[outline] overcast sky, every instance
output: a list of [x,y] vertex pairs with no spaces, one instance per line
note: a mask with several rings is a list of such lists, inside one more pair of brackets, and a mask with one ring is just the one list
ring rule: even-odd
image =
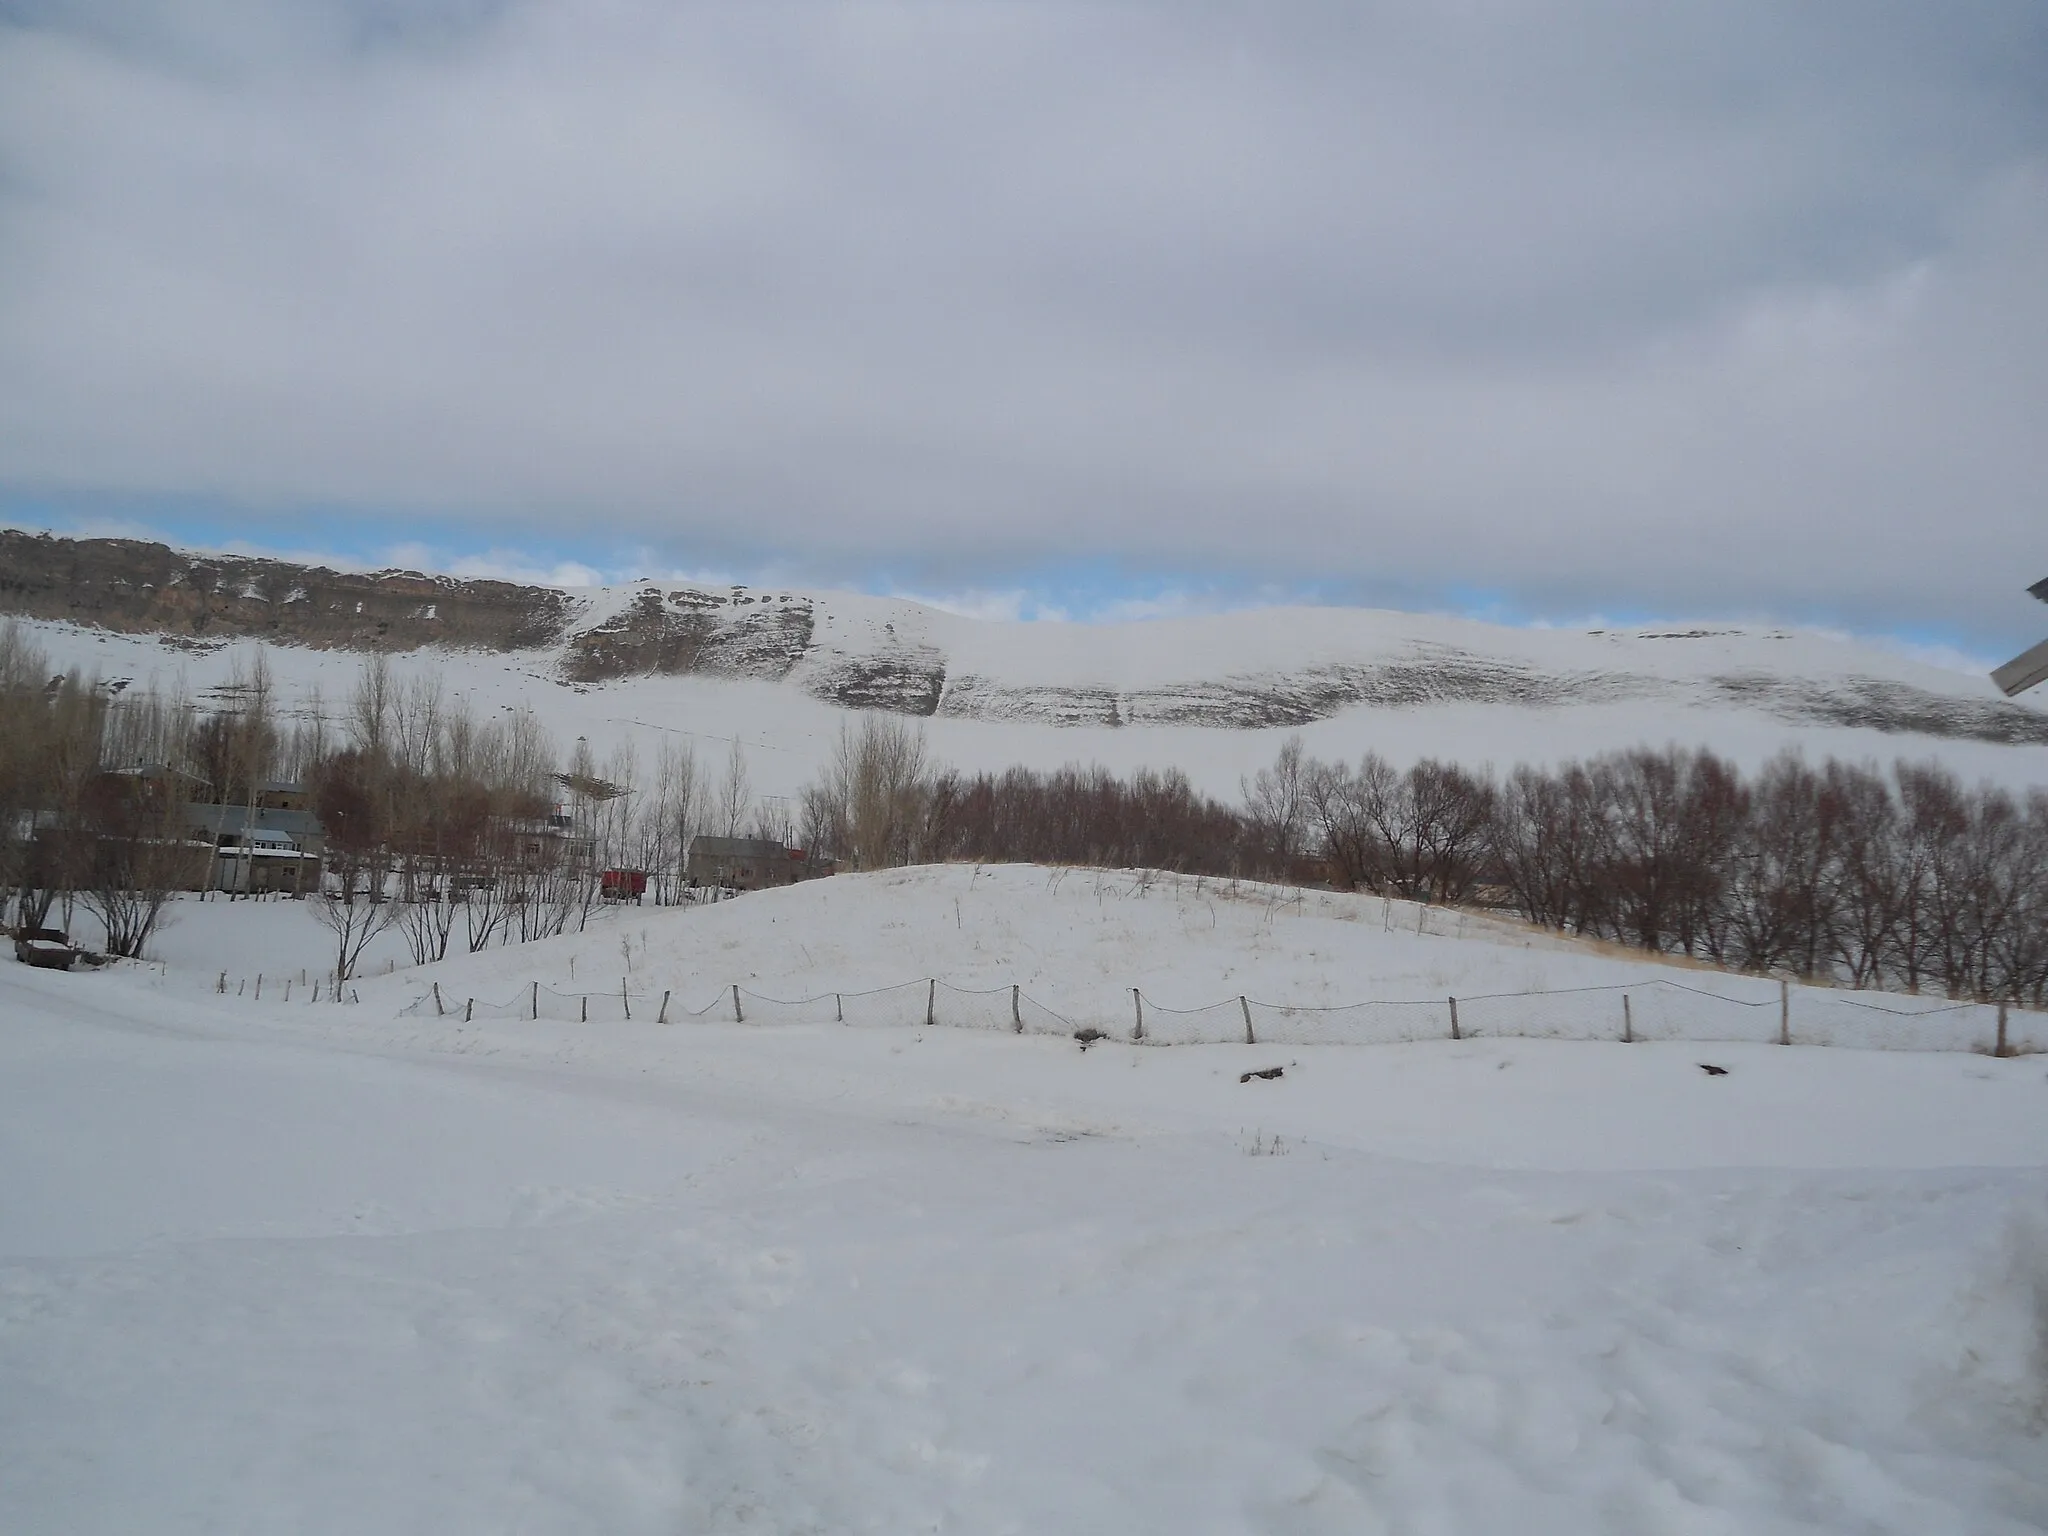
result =
[[1295,596],[1567,621],[1587,615],[1760,616],[2016,647],[2048,626],[2022,589],[2048,572],[2048,7],[2039,2],[1739,4],[1132,0],[1127,3],[476,3],[0,3],[0,516],[54,527],[135,527],[218,543],[529,568],[697,571],[952,595],[999,611],[1106,612]]

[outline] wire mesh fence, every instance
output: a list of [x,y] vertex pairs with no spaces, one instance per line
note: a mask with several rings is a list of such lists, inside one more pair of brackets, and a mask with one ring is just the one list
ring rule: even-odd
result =
[[353,981],[337,983],[332,974],[302,969],[296,972],[274,973],[257,972],[252,976],[233,977],[223,970],[209,989],[214,995],[277,1005],[292,1003],[307,1005],[316,1003],[351,1004],[360,1002],[359,990]]
[[1403,1043],[1448,1038],[1450,1010],[1445,1000],[1374,1000],[1354,1004],[1312,1007],[1291,1006],[1250,1000],[1257,1041],[1270,1044]]
[[1976,1003],[1893,997],[1880,1000],[1848,994],[1823,995],[1810,1001],[1802,998],[1794,1008],[1792,1034],[1796,1043],[1901,1050],[1949,1050],[2011,1054],[2048,1053],[2048,1012]]
[[438,983],[400,1012],[402,1017],[454,1017],[467,1021],[475,1019],[543,1019],[561,1022],[668,1022],[687,1013],[683,1007],[673,1005],[669,992],[630,991],[626,985],[604,991],[564,992],[533,981],[505,1002],[444,994]]
[[1444,1039],[1520,1039],[1779,1043],[1915,1051],[2048,1052],[2048,1013],[1992,1004],[1842,992],[1730,977],[1721,991],[1665,979],[1593,987],[1424,999],[1387,999],[1323,1005],[1291,1004],[1241,996],[1184,1008],[1167,1006],[1129,988],[1121,1005],[1055,1008],[1016,985],[970,988],[931,978],[864,990],[780,996],[731,983],[704,1001],[630,987],[567,993],[534,981],[506,1001],[443,995],[438,983],[402,1011],[403,1015],[598,1023],[722,1022],[746,1025],[923,1026],[1106,1039],[1161,1046],[1202,1044],[1325,1045],[1397,1044]]
[[1133,1028],[1142,1021],[1144,1041],[1159,1045],[1243,1042],[1251,1040],[1250,1005],[1243,997],[1181,1010],[1146,1000],[1141,992],[1135,992],[1132,1011]]

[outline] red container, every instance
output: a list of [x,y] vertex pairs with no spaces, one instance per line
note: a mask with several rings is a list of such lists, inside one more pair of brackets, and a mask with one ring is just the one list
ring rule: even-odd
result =
[[644,897],[647,887],[648,877],[645,872],[634,870],[607,870],[600,875],[600,894],[603,899],[618,901],[639,901]]

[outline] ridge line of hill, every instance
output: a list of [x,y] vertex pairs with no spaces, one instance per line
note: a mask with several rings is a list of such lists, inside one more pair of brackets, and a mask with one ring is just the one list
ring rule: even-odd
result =
[[1575,705],[1649,703],[1766,715],[1781,722],[2006,745],[2048,745],[2048,712],[1997,697],[1988,684],[1810,633],[1739,626],[1647,626],[1638,630],[1516,631],[1469,621],[1343,609],[1293,610],[1116,626],[994,625],[901,600],[737,586],[719,589],[646,581],[581,593],[554,587],[392,569],[355,573],[268,557],[187,553],[156,542],[0,530],[0,614],[158,639],[168,647],[205,651],[242,639],[318,650],[408,652],[440,647],[533,656],[546,676],[585,689],[634,678],[694,676],[786,684],[826,704],[925,717],[1066,727],[1187,726],[1243,730],[1299,727],[1353,711],[1459,704],[1543,710]]

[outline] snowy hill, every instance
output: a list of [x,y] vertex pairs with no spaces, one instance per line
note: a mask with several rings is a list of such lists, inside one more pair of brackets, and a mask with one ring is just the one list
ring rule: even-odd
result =
[[[643,752],[679,733],[715,749],[736,736],[758,751],[754,775],[764,792],[788,795],[809,778],[848,708],[882,708],[926,719],[938,755],[966,769],[1097,761],[1116,769],[1173,763],[1214,793],[1227,794],[1297,728],[1319,755],[1444,756],[1475,764],[1541,761],[1645,742],[1702,743],[1751,764],[1788,745],[1855,758],[1940,755],[1967,775],[2018,785],[2043,778],[2048,712],[2001,698],[1991,683],[1825,634],[1763,627],[1680,625],[1580,631],[1515,629],[1456,619],[1337,608],[1279,609],[1116,625],[997,623],[859,594],[658,585],[558,590],[391,573],[359,577],[259,561],[209,560],[123,542],[12,537],[3,553],[31,574],[11,572],[4,605],[29,617],[54,660],[111,677],[217,687],[263,643],[290,702],[306,708],[316,690],[329,710],[348,692],[363,647],[394,647],[401,673],[434,671],[477,709],[533,708],[560,737],[586,736],[601,751],[630,740]],[[62,546],[78,566],[71,586],[55,550]]]
[[[949,864],[843,876],[702,906],[600,906],[580,932],[466,953],[459,923],[449,959],[417,967],[396,930],[378,937],[351,987],[350,1028],[397,1018],[438,1026],[546,1020],[609,1023],[920,1026],[1069,1037],[1078,1029],[1151,1044],[1379,1045],[1450,1038],[1453,997],[1462,1037],[1772,1043],[1915,1051],[1991,1051],[2000,1010],[1928,995],[1885,994],[1727,973],[1481,915],[1356,894],[1136,871]],[[150,947],[161,993],[192,998],[228,992],[228,1005],[258,1016],[319,1020],[312,985],[333,967],[332,940],[301,902],[204,902],[180,898]],[[2014,1052],[2048,1052],[2048,1013],[2011,1009],[2008,1038]]]
[[[1267,1044],[1376,1044],[1448,1037],[1450,997],[1459,997],[1462,1034],[1619,1040],[1629,996],[1628,1030],[1638,1039],[1772,1042],[1784,1028],[1796,1042],[1883,1048],[1989,1050],[1995,1035],[1997,1008],[1798,984],[1782,997],[1776,981],[1665,962],[1504,920],[1362,895],[1133,871],[958,865],[847,875],[701,908],[607,907],[586,931],[406,969],[361,983],[364,1010],[374,1016],[406,1004],[411,1017],[460,1012],[471,998],[493,1017],[541,1014],[598,1021],[653,1017],[666,994],[671,1022],[734,1018],[729,990],[739,987],[742,1019],[758,1023],[938,1024],[1065,1036],[1079,1026],[1157,1044],[1241,1042],[1248,1031]],[[2014,1049],[2048,1051],[2048,1015],[2015,1010],[2010,1023]],[[218,926],[236,919],[217,904],[185,910]]]

